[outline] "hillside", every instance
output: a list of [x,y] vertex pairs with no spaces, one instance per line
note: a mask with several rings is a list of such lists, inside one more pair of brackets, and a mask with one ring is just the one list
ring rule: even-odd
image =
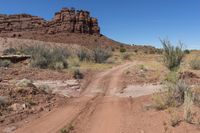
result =
[[151,53],[147,51],[156,51],[155,47],[144,46],[146,47],[140,46],[129,46],[111,39],[101,34],[100,27],[98,23],[98,19],[90,16],[90,12],[82,10],[78,10],[66,8],[62,8],[60,12],[56,12],[52,20],[48,21],[40,17],[27,14],[4,15],[0,15],[0,37],[7,38],[29,39],[33,40],[37,40],[47,42],[61,43],[70,44],[76,44],[88,47],[88,48],[100,46],[107,47],[118,48],[122,45],[130,50],[141,50],[144,52]]
[[112,46],[121,44],[108,38],[100,34],[100,28],[98,24],[98,20],[96,18],[90,17],[90,12],[81,10],[77,10],[73,9],[64,8],[60,11],[55,13],[55,15],[52,20],[48,21],[40,17],[27,14],[4,15],[0,15],[0,36],[3,37],[21,38],[38,40],[51,42],[64,43],[76,44],[87,45],[110,45]]

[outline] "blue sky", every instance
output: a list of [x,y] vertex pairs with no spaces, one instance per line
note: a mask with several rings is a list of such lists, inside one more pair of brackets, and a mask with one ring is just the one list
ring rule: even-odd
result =
[[176,43],[180,40],[190,49],[200,49],[200,0],[0,0],[0,13],[3,14],[28,13],[39,16],[49,20],[52,18],[55,12],[60,10],[63,7],[74,7],[77,9],[84,9],[90,11],[91,15],[98,18],[101,29],[101,33],[115,40],[126,43],[131,44],[146,44],[153,45],[157,47],[161,46],[159,38],[169,38],[172,42]]

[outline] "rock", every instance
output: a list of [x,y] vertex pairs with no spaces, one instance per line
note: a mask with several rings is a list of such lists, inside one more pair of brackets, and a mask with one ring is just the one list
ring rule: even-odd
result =
[[22,105],[18,103],[15,103],[10,106],[12,110],[17,111],[18,111],[22,110],[26,108],[26,105],[22,104]]
[[75,11],[74,9],[63,8],[60,12],[56,12],[54,17],[52,21],[47,21],[42,18],[35,16],[34,16],[27,14],[7,15],[0,15],[0,36],[15,37],[19,37],[23,36],[23,32],[27,32],[42,33],[47,34],[66,33],[80,33],[87,34],[100,35],[100,29],[98,25],[98,21],[96,18],[90,17],[90,13],[87,11],[79,10],[81,11]]
[[71,87],[75,86],[79,86],[79,84],[77,80],[68,80],[67,83],[68,86]]

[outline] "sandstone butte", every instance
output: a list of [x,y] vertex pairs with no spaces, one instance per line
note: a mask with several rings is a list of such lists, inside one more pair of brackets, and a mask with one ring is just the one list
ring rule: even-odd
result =
[[72,8],[71,9],[67,8],[62,8],[61,11],[55,13],[55,15],[52,20],[48,21],[40,17],[27,14],[23,14],[7,15],[1,14],[0,17],[0,36],[7,37],[19,37],[24,36],[22,35],[26,33],[41,34],[46,34],[67,33],[79,33],[93,35],[100,35],[100,28],[98,25],[98,21],[97,19],[90,16],[90,12],[82,10],[76,10]]

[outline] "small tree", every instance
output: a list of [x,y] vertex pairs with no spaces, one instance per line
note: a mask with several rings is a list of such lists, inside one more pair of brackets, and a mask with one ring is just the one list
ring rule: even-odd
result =
[[161,40],[161,42],[163,46],[163,50],[164,62],[167,68],[170,68],[168,69],[173,70],[180,66],[180,64],[184,56],[183,43],[179,42],[179,45],[175,46],[173,46],[169,40],[165,39],[163,40]]

